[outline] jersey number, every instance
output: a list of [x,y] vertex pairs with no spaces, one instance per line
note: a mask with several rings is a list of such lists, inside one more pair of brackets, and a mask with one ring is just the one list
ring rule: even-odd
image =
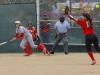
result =
[[90,25],[89,21],[86,21],[86,22],[87,27],[91,26]]

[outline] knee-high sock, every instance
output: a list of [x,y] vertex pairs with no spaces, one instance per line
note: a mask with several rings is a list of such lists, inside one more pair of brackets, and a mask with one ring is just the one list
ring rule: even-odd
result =
[[30,54],[30,52],[29,52],[27,47],[23,49],[25,50],[24,51],[28,54]]
[[92,52],[90,52],[92,51],[88,52],[88,54],[92,60],[93,61],[95,61],[94,57]]
[[28,47],[27,45],[28,53],[32,54],[32,51],[29,45]]
[[42,50],[42,52],[45,48],[47,54],[49,52],[43,44],[43,43],[40,42],[37,47],[37,49]]
[[32,51],[30,47],[29,42],[25,42],[27,43],[24,45],[26,49],[23,50],[28,54],[32,54]]

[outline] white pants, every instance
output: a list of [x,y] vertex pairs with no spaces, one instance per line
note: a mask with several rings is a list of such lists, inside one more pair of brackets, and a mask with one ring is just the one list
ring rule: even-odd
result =
[[29,43],[32,48],[37,48],[37,45],[34,44],[31,34],[27,36],[23,38],[23,39],[20,44],[20,46],[23,50],[25,47],[26,42],[30,42]]

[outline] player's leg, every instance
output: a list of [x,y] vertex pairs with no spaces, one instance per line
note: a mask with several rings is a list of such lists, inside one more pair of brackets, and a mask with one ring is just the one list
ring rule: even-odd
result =
[[98,39],[95,33],[93,36],[93,43],[96,50],[96,51],[100,53],[99,42],[98,44]]
[[68,54],[68,46],[67,37],[65,35],[62,40],[63,41],[64,49],[65,54]]
[[37,45],[35,45],[31,35],[30,34],[27,38],[27,39],[29,43],[32,48],[37,48]]
[[27,41],[26,37],[25,39],[24,37],[20,44],[20,47],[28,54],[23,55],[26,56],[30,56],[30,52],[28,51],[28,47],[25,47],[25,45]]
[[92,38],[91,39],[92,35],[88,35],[86,36],[85,37],[86,48],[88,53],[88,54],[92,60],[91,66],[92,64],[93,66],[96,62],[94,58],[93,54],[91,50]]
[[50,55],[50,53],[42,42],[40,42],[37,47],[37,49],[41,50],[45,53],[43,54],[46,54]]
[[28,51],[31,55],[33,53],[30,46],[29,42],[26,42],[25,47],[29,48],[28,49]]

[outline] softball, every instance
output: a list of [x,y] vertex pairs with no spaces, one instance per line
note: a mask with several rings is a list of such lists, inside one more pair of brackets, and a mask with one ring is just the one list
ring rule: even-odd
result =
[[99,8],[100,8],[100,6],[98,4],[94,7]]

